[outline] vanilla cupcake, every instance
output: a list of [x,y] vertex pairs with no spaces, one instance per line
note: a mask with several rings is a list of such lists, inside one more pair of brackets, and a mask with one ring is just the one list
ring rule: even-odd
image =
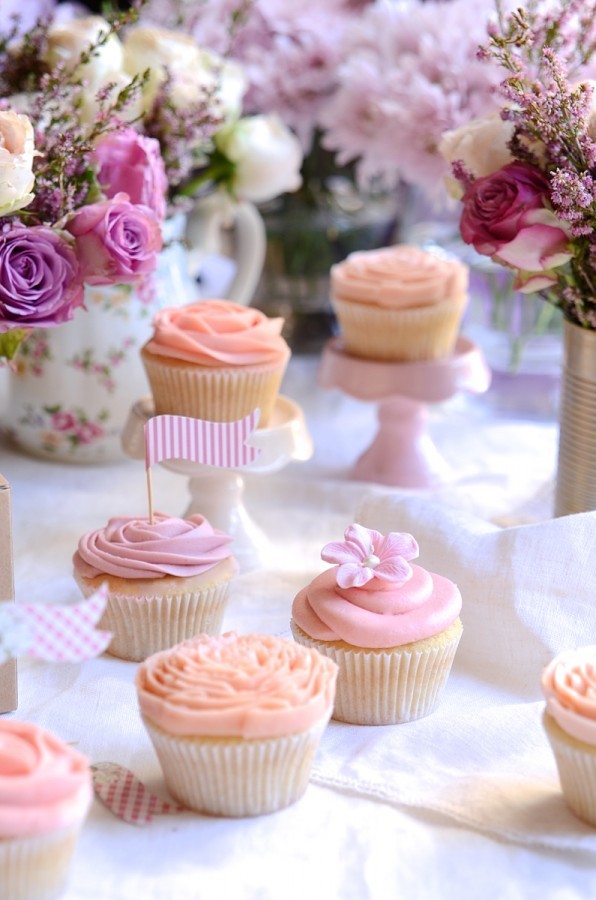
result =
[[286,639],[262,635],[238,635],[232,632],[215,637],[202,635],[151,657],[139,666],[136,681],[141,715],[156,750],[169,792],[184,806],[209,814],[235,817],[254,816],[273,812],[295,802],[306,790],[314,754],[332,711],[337,668],[331,661]]
[[596,646],[590,646],[559,654],[543,671],[541,682],[546,701],[543,723],[555,756],[563,795],[567,804],[574,814],[591,825],[596,825]]
[[217,422],[228,422],[241,419],[258,407],[261,411],[259,427],[266,426],[270,420],[283,376],[290,356],[289,347],[281,336],[283,318],[270,319],[260,311],[224,300],[205,300],[179,308],[169,308],[157,313],[154,320],[154,335],[140,351],[151,387],[157,414],[176,414]]
[[459,615],[462,603],[459,589],[451,581],[408,562],[418,556],[418,545],[411,535],[391,532],[386,536],[356,524],[347,527],[344,541],[327,544],[320,554],[325,561],[339,563],[318,576],[294,598],[291,627],[295,640],[326,655],[339,665],[339,673],[333,718],[354,724],[381,725],[407,722],[427,715],[434,710],[449,674],[462,631]]
[[105,583],[108,589],[108,600],[100,626],[114,634],[108,651],[119,658],[136,661],[202,632],[213,635],[220,631],[232,579],[238,568],[230,547],[232,537],[213,528],[203,516],[195,515],[182,519],[155,513],[153,524],[144,518],[111,518],[106,527],[85,534],[80,540],[73,559],[75,579],[85,596],[89,596]]
[[394,361],[412,361],[437,359],[449,355],[455,346],[460,324],[467,303],[468,267],[460,261],[413,246],[398,245],[378,250],[356,252],[331,268],[331,301],[339,321],[344,346],[348,353],[368,359]]
[[69,865],[84,820],[92,800],[92,788],[90,771],[86,758],[50,733],[33,724],[0,718],[0,896],[9,900],[50,900],[60,895],[66,883]]

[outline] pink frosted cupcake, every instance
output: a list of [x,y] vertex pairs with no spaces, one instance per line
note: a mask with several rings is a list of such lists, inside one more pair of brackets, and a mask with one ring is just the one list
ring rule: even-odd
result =
[[462,603],[460,592],[451,581],[408,562],[418,556],[417,543],[410,534],[391,533],[386,536],[356,524],[346,529],[344,541],[327,544],[321,553],[323,560],[339,564],[322,573],[297,595],[293,602],[291,627],[295,640],[326,655],[339,665],[339,673],[333,718],[356,724],[381,725],[407,722],[428,715],[435,708],[450,671],[462,631],[459,615]]
[[596,827],[596,645],[579,649],[561,653],[544,669],[541,682],[546,701],[543,723],[555,756],[562,790],[566,802],[576,816]]
[[145,518],[111,518],[106,527],[87,533],[81,538],[73,560],[75,578],[85,596],[89,596],[105,582],[108,588],[108,601],[100,626],[114,634],[108,651],[119,658],[137,661],[201,632],[212,634],[219,633],[228,597],[231,580],[238,570],[230,548],[232,537],[213,528],[203,516],[195,515],[182,519],[155,513],[153,525]]
[[467,304],[468,268],[461,262],[417,247],[398,245],[387,248],[352,253],[347,259],[331,268],[331,301],[339,321],[343,342],[348,353],[368,359],[394,361],[432,360],[446,356],[454,349],[462,316]]
[[71,858],[84,820],[92,800],[91,771],[84,757],[50,733],[30,723],[0,719],[0,897],[12,900],[50,900],[60,895],[65,885]]
[[169,791],[179,802],[198,811],[216,815],[239,817],[271,813],[296,801],[306,789],[315,752],[332,711],[337,668],[333,662],[290,640],[264,635],[237,635],[232,632],[215,637],[202,635],[151,657],[139,666],[136,683],[141,714],[161,764]]
[[159,311],[154,320],[154,336],[140,351],[151,387],[157,414],[178,414],[210,421],[227,422],[243,418],[258,406],[261,410],[260,427],[269,422],[290,355],[289,347],[281,336],[283,318],[270,319],[258,310],[242,306],[226,300],[205,300],[187,306]]

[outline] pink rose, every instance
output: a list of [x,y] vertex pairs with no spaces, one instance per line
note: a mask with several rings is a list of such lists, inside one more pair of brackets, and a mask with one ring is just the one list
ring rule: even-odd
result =
[[156,139],[141,135],[131,128],[127,128],[121,131],[111,133],[102,138],[95,146],[92,159],[96,166],[98,180],[106,196],[111,199],[121,192],[127,192],[132,203],[149,207],[162,222],[166,214],[166,194],[168,185],[159,143]]
[[493,174],[477,179],[466,191],[463,198],[464,208],[460,225],[461,234],[465,242],[473,245],[477,252],[492,257],[495,261],[519,270],[526,275],[522,279],[525,291],[541,289],[530,285],[545,286],[545,279],[551,284],[557,279],[546,275],[539,280],[529,278],[528,273],[542,273],[562,265],[572,257],[567,248],[569,238],[564,225],[547,206],[549,187],[546,177],[536,169],[524,163],[516,162],[505,166]]
[[75,418],[69,413],[61,411],[62,412],[57,412],[52,415],[52,427],[59,431],[70,431],[75,425]]
[[153,211],[145,206],[132,204],[124,192],[111,199],[81,207],[67,225],[67,230],[74,236],[84,281],[89,284],[101,285],[123,283],[136,283],[155,270],[157,263],[157,255],[162,247],[162,238],[160,225]]

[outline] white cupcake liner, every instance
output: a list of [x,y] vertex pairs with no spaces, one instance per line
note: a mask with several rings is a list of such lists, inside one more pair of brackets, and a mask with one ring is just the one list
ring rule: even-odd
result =
[[197,737],[186,737],[167,734],[143,716],[143,720],[157,753],[168,789],[174,798],[189,808],[212,815],[232,817],[248,817],[271,813],[290,805],[300,798],[306,789],[310,775],[312,762],[328,720],[328,716],[304,732],[275,738],[257,739]]
[[[112,656],[131,661],[141,661],[156,652],[167,649],[184,640],[200,633],[212,635],[220,633],[231,581],[229,580],[200,591],[156,596],[137,596],[109,593],[105,610],[98,627],[112,632],[113,638],[107,650]],[[93,592],[79,581],[85,595],[89,596]]]
[[270,419],[287,363],[286,359],[282,365],[261,367],[215,368],[202,367],[182,364],[169,365],[167,359],[145,352],[142,357],[151,387],[157,414],[176,414],[199,418],[209,421],[228,422],[243,418],[258,406],[261,410],[260,427],[266,425]]
[[339,669],[333,718],[347,723],[365,725],[383,725],[405,723],[428,715],[435,709],[449,674],[462,632],[454,628],[454,637],[444,643],[418,642],[421,646],[420,650],[415,643],[403,648],[391,648],[387,650],[372,650],[353,647],[336,642],[325,642],[312,639],[292,619],[291,628],[294,638],[297,642],[315,649],[335,661]]
[[456,342],[460,324],[468,299],[466,295],[461,297],[420,308],[395,310],[347,301],[332,296],[332,304],[338,318],[343,342],[348,353],[364,358],[394,361],[417,361],[444,358],[452,352]]
[[24,838],[0,839],[0,897],[4,900],[53,900],[61,895],[66,883],[71,858],[76,845],[81,826],[79,824],[55,832]]
[[596,748],[577,740],[563,731],[553,717],[546,712],[543,715],[543,725],[550,742],[555,758],[564,799],[571,810],[576,816],[591,825],[596,826]]

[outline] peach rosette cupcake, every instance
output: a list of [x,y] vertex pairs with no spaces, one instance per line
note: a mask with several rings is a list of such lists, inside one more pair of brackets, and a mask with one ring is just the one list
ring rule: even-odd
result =
[[75,579],[85,596],[89,596],[105,583],[108,589],[107,605],[99,627],[111,631],[114,636],[107,652],[122,659],[140,661],[149,655],[202,632],[214,634],[220,631],[232,579],[239,569],[230,549],[231,536],[213,528],[203,516],[197,514],[183,519],[156,513],[152,524],[147,518],[122,517],[110,519],[106,526],[88,533],[81,538],[73,559]]
[[203,813],[234,817],[254,816],[273,812],[293,803],[304,793],[309,779],[312,761],[332,711],[337,668],[333,662],[290,640],[267,635],[240,635],[230,632],[213,638],[203,634],[147,659],[138,669],[136,680],[141,715],[156,750],[169,791],[182,804]]
[[323,560],[339,564],[319,575],[295,597],[292,608],[291,630],[297,642],[317,650],[338,663],[339,673],[333,718],[354,724],[381,725],[407,722],[427,715],[434,710],[449,674],[462,632],[460,613],[462,602],[460,592],[453,582],[408,562],[418,556],[418,545],[410,534],[391,532],[387,536],[354,523],[345,530],[345,541],[326,544],[321,554]]
[[50,900],[60,895],[66,883],[69,865],[83,823],[92,800],[92,786],[89,765],[83,756],[50,733],[31,723],[0,719],[0,896],[6,900]]
[[559,654],[543,671],[541,683],[546,700],[543,724],[555,756],[563,795],[567,804],[574,814],[589,824],[596,826],[596,646],[590,646]]
[[210,421],[227,422],[242,419],[258,406],[261,410],[260,427],[268,425],[290,355],[290,349],[281,335],[283,318],[270,319],[259,310],[239,305],[230,301],[214,299],[201,301],[179,308],[168,308],[157,313],[154,319],[154,335],[142,348],[141,355],[151,387],[157,414],[178,414]]
[[347,352],[358,357],[384,361],[413,361],[438,359],[449,355],[454,348],[463,314],[468,301],[468,267],[460,261],[413,246],[398,245],[377,250],[355,252],[331,268],[331,301],[339,321],[343,342]]

